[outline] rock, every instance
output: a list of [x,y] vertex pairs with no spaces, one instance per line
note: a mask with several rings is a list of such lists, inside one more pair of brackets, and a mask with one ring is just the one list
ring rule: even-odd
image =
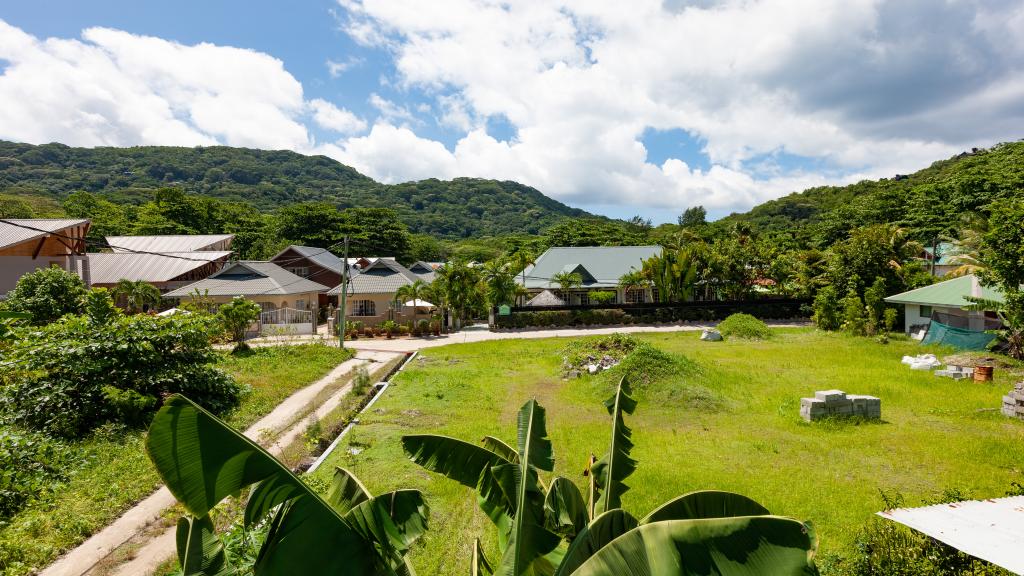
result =
[[588,364],[587,369],[590,374],[594,374],[598,372],[599,369],[597,365],[593,364]]
[[707,341],[722,341],[723,339],[721,333],[716,329],[712,329],[704,329],[700,337],[700,340]]

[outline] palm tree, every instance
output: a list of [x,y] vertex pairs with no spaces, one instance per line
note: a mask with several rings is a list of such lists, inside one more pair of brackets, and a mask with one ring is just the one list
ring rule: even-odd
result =
[[511,256],[511,263],[514,269],[520,270],[521,280],[521,286],[525,287],[526,274],[526,268],[535,263],[535,255],[524,248],[521,248]]
[[570,296],[569,292],[572,288],[581,286],[583,280],[581,274],[574,272],[563,271],[553,275],[550,281],[559,285],[561,294],[566,303],[569,303]]
[[632,270],[619,278],[618,283],[619,287],[623,290],[623,300],[625,301],[627,292],[641,290],[645,289],[651,284],[642,271]]
[[478,287],[479,277],[478,271],[463,262],[457,261],[448,263],[438,269],[435,278],[435,293],[441,293],[446,306],[454,314],[456,322],[456,328],[460,327],[470,309],[479,303],[479,291]]
[[413,326],[416,327],[417,317],[417,306],[419,301],[424,299],[429,285],[420,278],[409,284],[399,287],[395,295],[396,301],[401,301],[412,300],[414,304],[413,309]]
[[128,312],[132,314],[138,313],[143,311],[147,305],[154,306],[158,305],[161,299],[161,293],[156,287],[142,280],[135,280],[121,279],[117,284],[112,291],[115,299],[123,299]]
[[481,269],[481,274],[484,285],[484,289],[489,306],[496,306],[509,303],[515,298],[517,286],[508,265],[498,260],[493,260],[484,264]]

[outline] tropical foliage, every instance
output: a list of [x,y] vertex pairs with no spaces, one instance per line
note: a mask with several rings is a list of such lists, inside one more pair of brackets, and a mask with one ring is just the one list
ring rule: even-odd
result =
[[243,344],[247,331],[251,325],[259,319],[261,308],[259,304],[237,295],[231,301],[219,307],[217,313],[217,317],[226,331],[230,334],[237,347]]
[[20,277],[14,289],[9,292],[3,304],[7,310],[30,314],[32,323],[39,325],[48,323],[68,314],[76,314],[82,312],[83,300],[87,291],[85,284],[76,274],[68,272],[58,267],[40,268]]
[[638,465],[631,457],[632,433],[623,418],[637,407],[625,377],[605,404],[612,420],[608,451],[599,460],[591,457],[587,470],[588,484],[584,492],[565,477],[545,478],[554,468],[553,448],[547,436],[544,409],[534,400],[527,401],[519,411],[517,440],[514,446],[492,436],[484,437],[480,445],[438,435],[403,435],[403,448],[414,462],[477,491],[479,506],[495,526],[502,558],[492,562],[484,558],[479,542],[473,545],[472,569],[474,574],[582,576],[597,575],[650,575],[692,573],[740,574],[755,573],[790,574],[817,574],[814,564],[816,541],[809,524],[771,514],[759,504],[741,495],[707,490],[683,495],[659,507],[640,519],[621,508],[621,496],[629,487],[624,483]]
[[178,558],[184,575],[220,576],[234,573],[209,514],[226,497],[248,492],[243,518],[246,528],[267,524],[267,531],[252,568],[257,575],[287,574],[299,571],[311,574],[382,575],[413,575],[404,555],[427,528],[428,509],[419,491],[403,489],[374,497],[352,474],[337,468],[327,495],[323,498],[258,445],[182,395],[168,398],[151,423],[145,447],[162,480],[188,513],[178,521],[177,538]]
[[128,313],[138,313],[155,306],[159,304],[161,299],[161,295],[158,289],[154,286],[143,280],[135,280],[121,279],[115,286],[112,291],[112,296],[124,304]]

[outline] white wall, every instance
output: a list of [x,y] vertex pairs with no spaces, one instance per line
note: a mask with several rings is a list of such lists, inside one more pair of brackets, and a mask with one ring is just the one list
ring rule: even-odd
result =
[[5,294],[14,288],[21,276],[41,268],[45,268],[53,264],[82,276],[82,267],[84,258],[78,257],[69,258],[65,256],[40,256],[34,259],[30,256],[1,256],[0,261],[0,294]]

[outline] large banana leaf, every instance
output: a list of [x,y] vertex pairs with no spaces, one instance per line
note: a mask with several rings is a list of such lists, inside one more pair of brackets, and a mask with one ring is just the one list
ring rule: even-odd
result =
[[534,470],[552,471],[554,464],[552,447],[547,435],[543,408],[532,398],[521,409],[518,416],[518,446],[519,462],[514,468],[516,484],[516,508],[508,543],[496,573],[502,576],[538,576],[552,574],[559,561],[550,555],[557,555],[561,538],[544,527],[544,496],[534,474]]
[[746,516],[759,516],[771,514],[765,507],[753,500],[743,495],[728,492],[707,490],[692,492],[678,497],[664,504],[650,513],[640,521],[641,525],[660,521],[733,517]]
[[262,448],[179,394],[169,398],[153,419],[146,441],[146,449],[158,472],[169,489],[193,517],[202,518],[224,498],[256,484],[247,506],[245,518],[251,524],[276,507],[268,535],[261,548],[254,569],[257,576],[294,572],[295,566],[302,566],[304,572],[325,575],[372,575],[393,573],[386,560],[379,555],[373,542],[367,540],[355,530],[327,503]]
[[515,449],[503,441],[493,436],[485,436],[481,441],[482,446],[504,458],[510,462],[514,463],[518,463],[518,454]]
[[592,469],[596,481],[601,487],[601,493],[593,514],[598,515],[612,509],[621,507],[621,495],[629,489],[623,482],[636,469],[636,461],[629,456],[633,445],[631,438],[631,430],[624,424],[623,413],[632,414],[637,403],[630,395],[631,391],[627,377],[623,376],[618,385],[615,394],[604,403],[613,420],[611,438],[608,452]]
[[344,519],[361,535],[367,540],[375,542],[382,556],[391,560],[392,567],[396,569],[404,563],[403,557],[415,541],[427,531],[428,508],[420,492],[415,490],[400,490],[368,499],[355,506],[344,515]]
[[588,514],[586,504],[578,487],[568,479],[562,477],[558,477],[553,480],[545,498],[544,509],[545,527],[571,542],[579,532],[585,528],[588,522]]
[[571,576],[682,576],[697,575],[748,576],[793,576],[818,574],[812,560],[813,538],[805,526],[797,520],[773,516],[747,517],[666,521],[643,525],[608,543],[573,572]]
[[215,533],[213,524],[209,516],[198,518],[186,516],[179,519],[176,531],[176,545],[183,576],[233,576],[236,572],[227,566],[224,546]]
[[558,569],[555,576],[569,575],[604,546],[638,526],[637,520],[627,512],[619,507],[598,516],[577,535],[570,545],[567,552]]
[[490,576],[494,571],[486,559],[479,539],[477,537],[474,541],[473,553],[470,576]]
[[336,467],[327,495],[326,500],[339,514],[344,515],[356,506],[370,499],[372,495],[352,473],[341,467]]

